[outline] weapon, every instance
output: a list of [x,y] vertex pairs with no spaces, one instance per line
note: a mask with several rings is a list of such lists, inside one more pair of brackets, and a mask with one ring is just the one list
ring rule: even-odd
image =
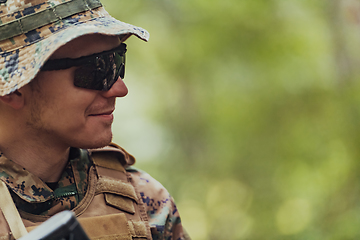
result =
[[26,235],[17,240],[90,240],[83,229],[80,224],[77,220],[73,212],[66,210],[55,215],[50,218]]

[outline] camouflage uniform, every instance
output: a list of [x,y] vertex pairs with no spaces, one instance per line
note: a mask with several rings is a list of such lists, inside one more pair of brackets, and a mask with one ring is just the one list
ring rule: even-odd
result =
[[[15,203],[23,219],[28,215],[51,216],[63,210],[73,210],[83,199],[87,192],[89,177],[89,170],[93,163],[92,159],[87,150],[71,148],[68,164],[64,170],[62,176],[54,190],[41,180],[16,163],[8,159],[0,152],[0,179],[6,183],[9,189]],[[131,177],[139,193],[140,200],[145,206],[151,233],[152,239],[156,240],[161,239],[188,239],[184,235],[179,214],[172,198],[164,187],[145,172],[129,166],[126,164],[126,171]],[[4,233],[0,232],[0,239],[7,239],[1,237]],[[0,225],[4,224],[0,217]],[[126,162],[132,164],[131,160]]]

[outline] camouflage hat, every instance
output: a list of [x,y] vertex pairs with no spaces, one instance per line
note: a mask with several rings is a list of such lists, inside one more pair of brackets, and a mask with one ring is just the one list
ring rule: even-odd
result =
[[122,41],[123,41],[133,34],[145,41],[149,40],[149,35],[147,31],[143,29],[117,20],[110,16],[105,10],[99,0],[0,0],[0,97],[8,94],[20,88],[30,82],[36,75],[47,59],[61,46],[74,39],[83,35],[94,33],[119,36]]

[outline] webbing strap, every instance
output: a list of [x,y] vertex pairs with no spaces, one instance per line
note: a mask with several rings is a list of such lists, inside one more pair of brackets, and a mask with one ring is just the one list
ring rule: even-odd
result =
[[10,194],[5,183],[4,182],[0,180],[0,208],[6,220],[15,239],[17,239],[27,234],[28,233],[22,221],[18,211],[17,210]]
[[43,10],[35,13],[24,16],[20,18],[0,25],[0,41],[13,37],[55,22],[62,19],[76,14],[82,12],[94,9],[102,6],[100,0],[74,0],[65,2]]

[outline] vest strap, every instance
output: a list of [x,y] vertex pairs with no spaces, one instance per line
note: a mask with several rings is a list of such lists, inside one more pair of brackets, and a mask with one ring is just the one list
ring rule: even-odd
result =
[[[120,150],[125,159],[125,166],[131,165],[135,162],[135,158],[117,145],[111,145],[110,147],[101,149],[100,151],[93,151],[91,155],[95,165],[98,177],[98,180],[96,188],[96,194],[103,193],[104,195],[106,204],[118,209],[131,216],[127,221],[130,232],[133,239],[152,239],[150,228],[145,207],[140,195],[132,181],[131,175],[125,170],[123,163],[117,152]],[[119,149],[116,152],[111,150],[115,148]]]
[[125,169],[122,164],[121,164],[116,152],[115,151],[115,155],[114,152],[98,151],[100,152],[92,152],[91,156],[95,165],[109,169],[111,169],[124,173],[126,172]]
[[4,216],[15,239],[17,239],[27,234],[28,233],[19,214],[17,210],[10,194],[5,183],[4,182],[0,180],[0,208],[3,213]]
[[99,179],[96,189],[96,194],[104,192],[117,194],[131,199],[135,201],[135,202],[139,202],[134,188],[130,183],[124,182],[120,180],[116,180],[105,176],[101,176]]

